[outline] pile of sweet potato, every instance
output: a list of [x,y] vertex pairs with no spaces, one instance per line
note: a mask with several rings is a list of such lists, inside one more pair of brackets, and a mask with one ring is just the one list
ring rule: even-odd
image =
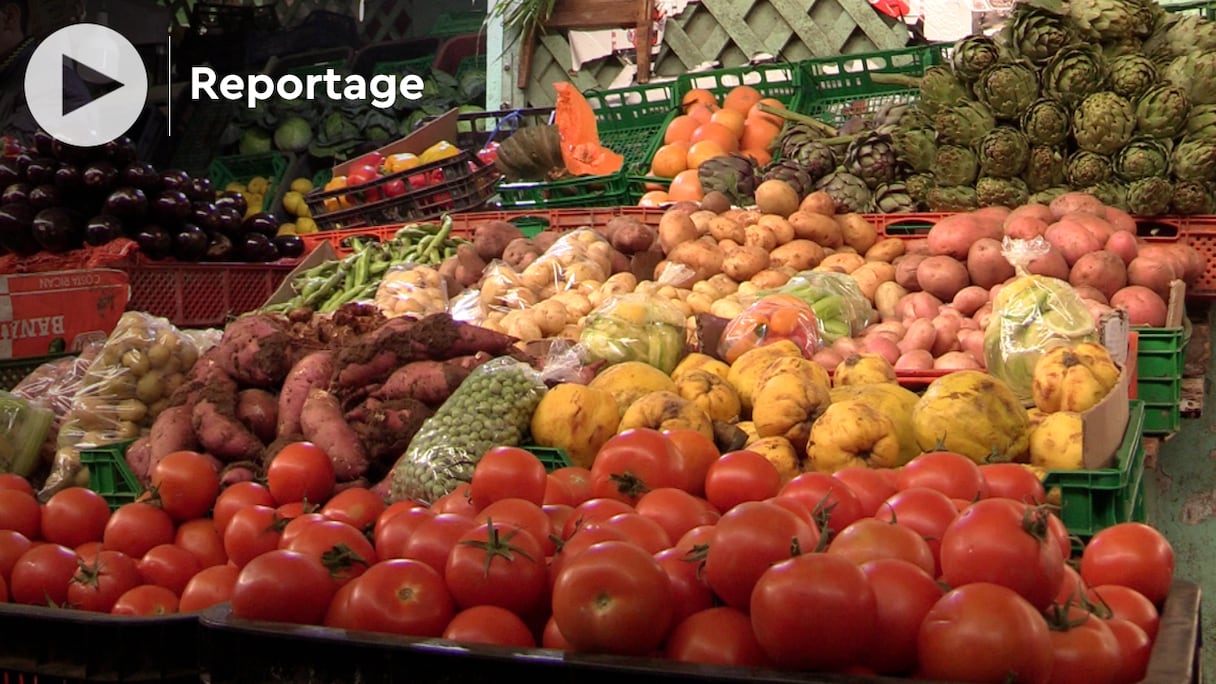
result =
[[447,313],[418,318],[384,318],[374,307],[350,304],[329,317],[302,310],[287,315],[252,313],[229,323],[219,344],[200,357],[186,380],[153,425],[149,435],[130,445],[126,460],[143,480],[164,455],[183,449],[205,451],[225,463],[226,482],[255,478],[284,444],[305,439],[318,445],[331,459],[341,482],[376,482],[385,475],[422,424],[478,364],[508,351],[515,338],[453,320]]

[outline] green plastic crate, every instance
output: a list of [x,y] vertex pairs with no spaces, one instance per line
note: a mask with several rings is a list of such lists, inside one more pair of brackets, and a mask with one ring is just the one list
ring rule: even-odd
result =
[[630,184],[627,175],[623,172],[600,176],[584,176],[548,182],[522,182],[498,183],[497,190],[503,209],[559,208],[586,207],[607,207],[631,204]]
[[1211,21],[1216,21],[1216,2],[1209,1],[1170,3],[1162,4],[1163,9],[1172,14],[1178,14],[1199,15]]
[[537,456],[540,461],[545,465],[547,472],[552,472],[558,469],[571,466],[571,462],[566,451],[559,447],[546,447],[535,445],[528,445],[523,448]]
[[483,53],[466,57],[461,60],[455,72],[454,77],[459,81],[463,75],[469,72],[480,72],[484,74],[487,69],[487,56]]
[[278,195],[284,175],[292,160],[277,151],[257,154],[218,157],[211,162],[208,176],[217,190],[223,190],[225,186],[232,182],[246,183],[254,177],[260,176],[268,179],[268,186],[264,196],[263,211],[274,211],[274,200]]
[[886,106],[916,101],[919,97],[919,89],[900,84],[875,83],[872,75],[878,73],[920,77],[928,67],[947,62],[947,52],[953,44],[938,43],[926,46],[812,59],[799,63],[798,80],[801,92],[800,111],[817,117],[834,126],[840,126],[851,118],[872,115]]
[[436,19],[429,33],[438,37],[447,37],[477,32],[481,31],[487,16],[485,12],[470,11],[468,12],[454,12],[441,14]]
[[690,90],[703,89],[713,93],[720,103],[730,90],[739,85],[751,85],[764,97],[777,99],[794,112],[809,113],[805,110],[804,89],[799,80],[800,64],[780,63],[770,63],[683,74],[676,79],[672,105],[678,105]]
[[624,156],[625,173],[636,173],[644,171],[661,142],[666,125],[676,108],[673,85],[669,83],[641,85],[609,90],[584,92],[584,96],[595,111],[602,145]]
[[[1146,415],[1144,401],[1132,400],[1129,406],[1129,418],[1123,440],[1116,454],[1114,463],[1109,468],[1071,471],[1049,470],[1043,482],[1047,489],[1059,488],[1061,504],[1060,517],[1071,534],[1087,538],[1105,528],[1118,523],[1137,520],[1137,499],[1143,497],[1143,477],[1145,453],[1142,437]],[[1139,514],[1143,520],[1143,506]]]
[[1181,424],[1181,411],[1178,399],[1172,402],[1158,403],[1146,403],[1143,433],[1147,435],[1170,435],[1179,431]]
[[80,450],[80,461],[88,470],[88,488],[104,497],[112,511],[135,500],[144,492],[144,487],[130,470],[125,459],[125,451],[133,440],[129,440],[99,447]]
[[1183,342],[1185,330],[1181,327],[1160,328],[1137,327],[1133,329],[1138,333],[1137,372],[1139,379],[1180,379],[1184,372],[1185,359]]
[[31,373],[44,363],[51,362],[72,354],[57,354],[37,357],[0,360],[0,391],[10,391],[15,387]]

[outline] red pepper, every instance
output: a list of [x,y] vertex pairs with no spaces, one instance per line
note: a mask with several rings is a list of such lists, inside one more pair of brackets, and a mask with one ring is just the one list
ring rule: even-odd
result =
[[491,142],[477,152],[478,159],[485,165],[493,165],[496,161],[498,154],[499,142]]
[[363,166],[365,165],[377,170],[384,164],[385,158],[378,152],[373,151],[361,156],[355,160],[355,166]]
[[391,198],[400,196],[406,193],[406,186],[404,181],[400,179],[395,179],[383,185],[382,188],[386,197]]

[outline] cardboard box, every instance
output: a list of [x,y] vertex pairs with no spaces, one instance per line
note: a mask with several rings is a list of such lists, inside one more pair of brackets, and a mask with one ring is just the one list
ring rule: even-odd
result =
[[328,242],[322,242],[305,257],[299,263],[286,277],[278,288],[265,303],[264,307],[285,302],[293,298],[297,294],[292,288],[292,283],[297,276],[310,269],[327,261],[337,261],[338,257],[332,245]]
[[1100,403],[1082,414],[1082,452],[1084,469],[1091,470],[1111,467],[1116,452],[1123,440],[1130,414],[1129,393],[1135,362],[1133,357],[1130,362],[1123,364],[1119,380],[1114,387]]
[[[412,133],[375,151],[385,157],[392,154],[407,153],[419,154],[438,142],[447,141],[456,144],[458,133],[457,126],[459,109],[451,109]],[[333,176],[344,176],[354,165],[358,158],[334,166],[332,170]]]
[[124,271],[113,269],[86,269],[80,270],[25,274],[0,275],[0,359],[30,358],[65,352],[79,352],[91,340],[108,338],[127,306],[130,296],[129,277]]

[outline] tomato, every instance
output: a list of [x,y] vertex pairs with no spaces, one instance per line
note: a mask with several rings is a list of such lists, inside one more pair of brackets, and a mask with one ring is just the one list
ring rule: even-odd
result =
[[1079,607],[1072,607],[1061,610],[1064,615],[1060,617],[1060,626],[1049,631],[1053,655],[1050,681],[1061,684],[1084,681],[1105,682],[1113,681],[1122,664],[1122,655],[1119,649],[1119,642],[1105,621]]
[[1007,498],[1030,504],[1043,504],[1046,499],[1046,491],[1041,479],[1032,471],[1024,465],[1015,463],[992,463],[979,466],[980,473],[987,485],[989,498]]
[[551,533],[556,534],[556,532],[562,530],[570,519],[574,511],[573,506],[562,504],[546,504],[542,506],[542,510],[549,519]]
[[254,558],[262,554],[278,548],[283,528],[285,524],[274,509],[266,506],[254,505],[239,510],[227,525],[223,535],[223,545],[230,562],[240,569]]
[[861,466],[854,466],[845,468],[834,473],[833,477],[847,485],[856,496],[861,504],[862,517],[872,516],[878,511],[881,504],[897,491],[896,487],[893,481],[893,472],[887,469],[878,469]]
[[605,525],[603,521],[594,521],[582,526],[564,542],[552,558],[551,567],[551,579],[555,579],[566,563],[597,543],[608,541],[619,541],[636,545],[621,528]]
[[285,521],[290,521],[302,516],[314,514],[318,514],[319,506],[303,501],[298,501],[274,506],[277,515]]
[[956,588],[945,594],[930,610],[921,624],[918,634],[918,678],[947,681],[1047,683],[1052,669],[1052,645],[1046,620],[1032,605],[1010,588],[986,582],[977,582]]
[[894,558],[911,563],[930,575],[936,577],[936,566],[933,553],[927,541],[913,529],[900,524],[886,522],[877,518],[863,518],[848,526],[828,544],[827,553],[845,558],[858,565],[879,559]]
[[958,510],[949,497],[941,491],[925,487],[910,487],[895,493],[885,501],[874,517],[882,521],[895,523],[911,529],[922,537],[926,542],[933,555],[935,569],[930,572],[936,577],[940,572],[940,555],[941,541],[945,531],[958,515]]
[[36,498],[31,494],[15,489],[0,489],[0,529],[14,530],[32,540],[39,538],[40,533],[42,510]]
[[517,527],[527,530],[540,546],[543,556],[552,555],[556,549],[556,543],[553,537],[553,532],[549,517],[540,506],[527,500],[515,498],[506,498],[496,501],[480,511],[474,518],[475,523],[483,524],[492,520],[496,523],[502,523],[512,527]]
[[636,510],[633,506],[618,499],[606,498],[591,498],[575,507],[562,530],[561,539],[569,539],[578,528],[588,523],[605,520],[619,513],[632,512]]
[[302,501],[316,505],[324,504],[333,493],[336,480],[332,461],[320,448],[309,442],[296,442],[287,445],[274,455],[266,471],[266,478],[269,491],[278,505]]
[[634,512],[619,513],[600,524],[620,529],[629,540],[653,554],[672,546],[673,540],[663,527],[653,520]]
[[428,508],[422,504],[411,500],[403,500],[387,505],[377,518],[375,524],[377,528],[399,513],[405,512],[417,508]]
[[320,514],[327,518],[348,524],[361,531],[372,532],[379,517],[386,509],[386,503],[381,496],[364,487],[352,487],[338,492],[321,507]]
[[14,473],[0,473],[0,489],[15,490],[29,494],[31,496],[35,496],[36,492],[28,479]]
[[486,644],[524,648],[536,648],[536,642],[529,628],[520,617],[513,612],[501,607],[490,605],[477,605],[463,610],[455,615],[444,630],[443,638],[463,643]]
[[492,605],[501,607],[520,615],[533,615],[547,597],[546,593],[548,582],[544,555],[541,545],[527,529],[496,521],[491,521],[477,526],[461,536],[449,556],[444,571],[444,578],[450,592],[457,605],[466,608],[479,605]]
[[179,612],[199,611],[230,600],[240,571],[236,566],[224,564],[204,568],[192,577],[180,594]]
[[211,510],[219,493],[220,481],[213,459],[201,453],[186,450],[169,453],[153,467],[150,477],[151,489],[159,500],[161,506],[173,520],[179,522],[204,516]]
[[104,529],[102,538],[103,548],[120,551],[132,558],[140,558],[150,549],[161,544],[171,544],[175,537],[175,530],[173,521],[163,509],[148,503],[140,502],[132,502],[121,506],[111,514]]
[[761,501],[776,496],[781,488],[781,477],[775,466],[762,455],[756,452],[743,450],[726,453],[711,465],[705,477],[706,499],[720,511],[725,512],[744,502]]
[[658,431],[648,428],[632,428],[613,436],[600,449],[591,468],[591,489],[593,496],[617,499],[633,505],[647,491],[664,487],[678,487],[686,482],[686,476],[682,468],[680,453],[673,441]]
[[1048,533],[1060,549],[1062,557],[1067,560],[1072,557],[1072,537],[1060,517],[1053,512],[1048,511],[1047,526]]
[[943,534],[940,552],[942,579],[948,586],[957,587],[974,582],[991,582],[1013,589],[1039,611],[1049,606],[1058,594],[1064,578],[1063,569],[1064,561],[1059,546],[1047,531],[1046,511],[1007,499],[986,499],[977,502],[960,513]]
[[19,558],[32,546],[32,542],[26,537],[20,533],[12,530],[0,530],[0,578],[10,584],[12,570]]
[[196,557],[187,550],[173,544],[163,544],[150,549],[137,563],[139,576],[144,584],[155,584],[166,587],[180,596],[189,580],[202,568]]
[[713,524],[721,517],[718,511],[707,501],[678,488],[659,488],[646,493],[639,500],[636,506],[637,513],[653,521],[663,528],[671,541],[677,540],[689,530],[700,525]]
[[987,485],[977,464],[966,456],[951,451],[932,451],[919,455],[899,469],[896,480],[896,487],[901,490],[913,487],[926,487],[943,493],[949,498],[956,498],[974,501],[988,496]]
[[342,522],[325,519],[307,524],[286,544],[280,543],[280,548],[298,552],[316,561],[324,567],[337,585],[341,585],[362,574],[377,561],[373,545],[359,529]]
[[792,556],[815,549],[819,539],[819,531],[788,510],[769,502],[745,502],[731,509],[719,520],[706,558],[705,579],[712,590],[727,605],[746,610],[755,584],[760,576],[771,566]]
[[627,655],[647,655],[662,643],[670,627],[672,610],[669,582],[666,573],[653,556],[637,546],[626,542],[609,541],[593,545],[564,564],[555,581],[552,602],[554,619],[559,630],[575,650]]
[[573,495],[569,487],[564,481],[546,473],[544,494],[542,498],[542,505],[559,504],[572,507],[574,503]]
[[103,544],[99,541],[90,541],[75,547],[73,550],[78,557],[82,559],[87,559],[95,557],[99,552],[103,550]]
[[664,569],[669,579],[673,614],[672,619],[673,624],[678,624],[691,615],[714,606],[713,593],[702,577],[703,554],[687,553],[675,547],[657,552],[654,557]]
[[1115,618],[1107,620],[1107,626],[1118,642],[1120,654],[1120,664],[1119,669],[1113,681],[1116,684],[1130,684],[1141,681],[1145,678],[1152,653],[1153,641],[1139,626],[1125,619]]
[[210,519],[204,518],[187,521],[178,526],[175,536],[174,544],[186,550],[194,555],[201,569],[227,563],[228,557],[223,545],[223,538]]
[[867,653],[876,642],[878,621],[875,595],[861,569],[846,558],[820,553],[806,553],[779,563],[766,570],[755,583],[755,589],[750,598],[750,614],[757,641],[771,660],[779,667],[822,670],[839,668],[863,662]]
[[84,487],[68,487],[52,495],[43,506],[40,526],[42,539],[74,548],[91,541],[101,541],[105,527],[110,515],[110,509],[104,498],[99,494]]
[[278,543],[278,548],[284,548],[302,532],[306,528],[315,523],[329,520],[318,512],[316,513],[304,513],[300,515],[284,521],[281,534]]
[[1120,584],[1137,590],[1157,606],[1163,605],[1173,579],[1175,564],[1174,550],[1166,538],[1156,529],[1141,523],[1120,523],[1097,532],[1085,547],[1081,560],[1080,574],[1088,586],[1100,586],[1110,584]]
[[9,594],[7,582],[0,576],[0,603],[5,603],[9,602]]
[[567,466],[553,471],[550,476],[564,483],[569,490],[572,498],[571,506],[576,506],[592,498],[591,487],[591,473],[589,469],[577,466]]
[[14,603],[45,606],[50,605],[63,606],[67,599],[69,582],[78,571],[78,559],[73,550],[61,545],[50,543],[33,545],[18,558],[12,569],[8,583],[11,599]]
[[469,494],[470,488],[468,484],[462,483],[452,491],[436,499],[430,506],[431,510],[437,514],[444,513],[455,514],[470,518],[476,515],[477,511],[471,501]]
[[703,496],[705,491],[705,479],[711,465],[719,459],[721,454],[715,442],[700,431],[689,429],[664,430],[663,434],[673,442],[680,453],[686,482],[680,487],[694,496]]
[[1086,593],[1079,572],[1074,569],[1072,565],[1065,563],[1064,572],[1064,578],[1053,604],[1064,606],[1072,604],[1080,604]]
[[698,611],[677,624],[667,640],[664,653],[665,657],[674,661],[719,665],[761,667],[768,665],[768,658],[756,639],[747,614],[735,608],[720,606]]
[[870,650],[865,661],[877,674],[904,675],[914,672],[917,661],[917,636],[920,625],[929,611],[944,594],[942,587],[920,567],[898,558],[883,558],[859,565],[874,594],[876,601],[877,632],[882,635],[880,646]]
[[789,498],[798,501],[811,512],[820,525],[821,530],[830,537],[862,517],[862,505],[860,500],[845,483],[828,474],[813,472],[807,472],[794,477],[781,488],[777,496],[781,498]]
[[672,547],[686,554],[692,553],[699,550],[703,551],[708,549],[715,535],[717,529],[715,525],[702,525],[690,530],[677,541]]
[[516,447],[499,446],[488,450],[474,468],[469,487],[470,498],[475,508],[479,511],[495,501],[507,498],[517,498],[526,500],[539,506],[544,502],[547,474],[544,464],[532,452]]
[[251,560],[241,568],[231,596],[232,616],[243,619],[275,621],[302,624],[321,624],[337,585],[331,578],[327,569],[317,560],[299,552],[283,549],[277,549],[262,554]]
[[413,506],[407,510],[399,512],[376,526],[373,543],[378,559],[404,558],[405,549],[410,537],[420,524],[435,515],[429,508],[418,506]]
[[573,650],[569,643],[560,632],[551,614],[542,632],[542,636],[541,647],[551,649],[566,651]]
[[1134,589],[1121,585],[1103,585],[1087,589],[1086,597],[1094,606],[1094,613],[1106,619],[1122,619],[1131,622],[1141,628],[1149,638],[1155,640],[1159,629],[1160,616],[1155,606],[1142,594]]
[[134,561],[121,552],[101,550],[91,559],[80,561],[79,569],[69,582],[67,593],[67,606],[86,611],[109,613],[121,595],[142,583]]
[[212,518],[216,528],[222,534],[225,530],[229,521],[238,510],[244,507],[258,505],[272,508],[276,505],[273,497],[264,485],[250,481],[233,483],[219,494],[213,509]]
[[166,588],[156,585],[140,585],[129,590],[119,597],[110,612],[115,615],[155,617],[178,613],[180,604],[179,599],[173,592]]
[[350,615],[350,597],[359,584],[361,576],[338,587],[328,606],[322,624],[327,627],[343,629],[357,629]]
[[349,619],[359,629],[418,637],[439,637],[454,615],[454,603],[442,576],[430,566],[418,561],[403,559],[392,559],[378,562],[354,582],[347,609]]
[[464,534],[478,525],[472,518],[450,513],[441,513],[423,521],[410,536],[403,551],[403,557],[420,561],[428,565],[442,576],[447,564],[448,557],[457,542]]

